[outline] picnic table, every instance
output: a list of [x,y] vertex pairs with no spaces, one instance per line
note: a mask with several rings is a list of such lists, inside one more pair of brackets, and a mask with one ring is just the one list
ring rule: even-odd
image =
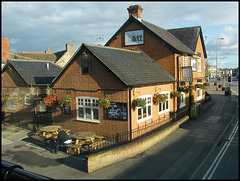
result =
[[79,145],[77,144],[81,141],[86,141],[84,142],[88,141],[90,142],[94,140],[95,133],[91,132],[87,132],[85,131],[83,132],[77,132],[71,135],[72,138],[76,139],[75,145]]
[[57,125],[49,125],[51,126],[46,126],[41,128],[40,131],[42,131],[43,136],[46,137],[51,137],[53,133],[54,134],[57,135],[58,133],[58,128],[61,128],[61,126]]

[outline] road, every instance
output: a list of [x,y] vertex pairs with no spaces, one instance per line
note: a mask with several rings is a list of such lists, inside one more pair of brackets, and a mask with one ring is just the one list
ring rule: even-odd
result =
[[239,125],[238,112],[236,112],[232,122],[220,141],[214,149],[210,153],[190,178],[191,179],[199,179],[203,180],[218,179],[216,180],[223,179],[239,179],[239,143],[238,139],[239,135]]

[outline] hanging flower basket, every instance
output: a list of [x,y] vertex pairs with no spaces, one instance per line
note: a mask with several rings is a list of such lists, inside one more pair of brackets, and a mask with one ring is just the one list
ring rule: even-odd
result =
[[174,91],[170,93],[171,97],[175,97],[180,98],[181,96],[181,92],[177,91]]
[[204,88],[205,87],[209,87],[210,85],[211,84],[204,82],[206,83],[203,83]]
[[154,93],[153,100],[153,101],[155,104],[164,103],[167,101],[168,97],[166,94],[160,94],[156,93],[155,95]]
[[106,98],[102,98],[104,99],[99,99],[98,101],[98,105],[100,108],[104,108],[107,109],[111,104],[110,100]]
[[178,91],[188,93],[189,89],[189,87],[187,86],[182,86],[178,88]]
[[189,90],[196,90],[196,87],[194,86],[189,86]]
[[8,95],[4,93],[2,94],[1,95],[1,102],[3,103],[7,101],[8,99]]
[[195,84],[196,89],[197,88],[199,88],[203,89],[203,85],[201,84]]
[[141,98],[136,98],[138,99],[134,99],[132,103],[133,103],[134,106],[144,108],[146,107],[146,100]]
[[64,104],[67,105],[69,105],[70,106],[72,102],[70,97],[67,95],[65,97],[61,98],[59,98],[59,103],[62,108]]
[[57,105],[59,105],[59,98],[56,97],[58,96],[52,96],[48,95],[45,99],[44,97],[44,101],[45,105],[50,109],[47,109],[52,111],[56,109]]

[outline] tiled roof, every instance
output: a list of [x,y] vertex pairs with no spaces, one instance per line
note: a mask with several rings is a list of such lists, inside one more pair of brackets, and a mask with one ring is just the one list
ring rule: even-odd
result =
[[[8,66],[12,66],[24,80],[25,81],[27,85],[42,85],[51,84],[52,81],[59,72],[60,72],[61,68],[55,64],[49,61],[35,61],[17,60],[9,59],[3,69],[2,72],[4,72]],[[49,63],[49,70],[47,70],[47,63]]]
[[204,55],[206,59],[207,57],[204,41],[202,33],[201,26],[195,26],[193,27],[189,27],[173,29],[168,29],[168,31],[172,34],[187,46],[193,51],[195,52],[196,51],[196,47],[199,35],[200,35],[201,40],[203,45]]
[[132,15],[112,37],[105,45],[108,46],[123,29],[132,21],[136,22],[137,23],[151,33],[155,35],[158,39],[175,52],[180,53],[186,53],[190,55],[194,55],[195,53],[188,47],[171,33],[165,29],[159,27],[144,20],[143,19],[139,20],[135,17],[133,16]]
[[28,59],[33,60],[45,60],[54,62],[55,61],[59,60],[66,52],[66,50],[61,51],[50,54],[47,54],[43,52],[41,53],[35,53],[37,52],[29,53],[31,52],[25,53],[17,53],[14,55],[14,59],[25,59],[30,60]]
[[[76,56],[80,54],[85,48],[89,51],[100,61],[114,74],[127,86],[134,87],[147,85],[160,84],[171,82],[173,82],[176,80],[174,78],[151,59],[141,51],[135,51],[123,49],[104,46],[99,46],[87,44],[82,44],[75,55]],[[77,57],[73,57],[68,63],[69,64]],[[64,67],[66,68],[69,66],[67,65]],[[61,76],[61,72],[60,74],[57,76]],[[63,68],[62,72],[65,70]]]

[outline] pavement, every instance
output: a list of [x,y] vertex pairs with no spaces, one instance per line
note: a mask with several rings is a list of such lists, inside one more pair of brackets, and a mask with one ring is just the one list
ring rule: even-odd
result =
[[[157,166],[157,171],[161,176],[162,179],[175,178],[183,178],[182,175],[174,174],[174,170],[178,169],[182,169],[184,174],[189,168],[196,169],[197,166],[192,167],[193,163],[200,163],[204,156],[206,156],[218,143],[230,124],[235,113],[238,107],[238,96],[232,95],[230,101],[228,96],[224,96],[224,91],[216,91],[214,86],[210,86],[208,89],[208,93],[212,96],[212,101],[201,112],[200,116],[195,120],[190,120],[185,123],[178,129],[164,139],[159,143],[141,155],[133,158],[127,159],[96,171],[92,173],[86,173],[84,170],[85,155],[68,155],[64,152],[60,150],[58,154],[51,154],[51,145],[43,146],[35,144],[29,136],[33,133],[27,126],[23,126],[20,130],[16,127],[2,127],[2,160],[20,165],[27,171],[46,176],[55,179],[88,179],[135,178],[134,171],[139,174],[143,174],[144,170],[146,173],[146,166],[142,167],[136,163],[141,163],[144,158],[149,158],[146,156],[154,155],[156,152],[161,155],[161,161],[154,166],[149,166],[152,172]],[[142,176],[138,178],[157,178],[151,173],[151,177]],[[189,165],[182,166],[181,164],[187,160],[189,161]],[[160,164],[162,160],[165,164]],[[148,163],[146,159],[144,163]]]

